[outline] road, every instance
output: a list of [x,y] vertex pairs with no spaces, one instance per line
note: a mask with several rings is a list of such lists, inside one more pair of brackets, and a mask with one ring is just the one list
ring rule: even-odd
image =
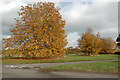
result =
[[98,62],[113,61],[118,61],[116,60],[105,60],[103,61],[89,61],[75,62],[59,63],[48,63],[32,64],[18,64],[6,65],[2,65],[2,77],[5,78],[118,78],[118,75],[116,74],[108,74],[88,72],[78,72],[62,71],[57,71],[45,72],[41,71],[41,69],[39,68],[53,66],[68,64],[72,64],[83,63],[91,63]]

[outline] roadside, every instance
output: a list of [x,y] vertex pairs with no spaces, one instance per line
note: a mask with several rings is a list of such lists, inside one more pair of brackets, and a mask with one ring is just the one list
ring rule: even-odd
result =
[[[3,78],[118,78],[118,74],[112,73],[113,74],[109,73],[104,73],[103,71],[103,73],[88,71],[80,71],[76,70],[78,71],[73,70],[73,72],[71,68],[70,67],[71,71],[69,70],[50,70],[50,71],[46,69],[45,71],[45,68],[54,67],[54,68],[52,69],[56,69],[55,67],[62,66],[66,67],[64,66],[68,65],[67,67],[67,69],[69,65],[75,65],[81,64],[77,67],[79,68],[80,66],[80,65],[84,64],[86,64],[87,67],[87,64],[93,64],[91,63],[95,64],[94,63],[98,64],[104,62],[102,63],[107,62],[113,62],[117,61],[118,63],[118,59],[116,59],[116,54],[114,57],[115,59],[113,60],[114,59],[110,60],[104,60],[104,58],[108,57],[105,55],[103,59],[103,55],[101,59],[103,60],[91,61],[86,61],[72,62],[56,63],[42,63],[26,64],[3,64],[2,67],[3,67],[2,72],[3,70],[2,74]],[[108,64],[107,67],[105,66],[106,68],[110,66]],[[92,57],[89,58],[91,59],[94,57],[90,58]],[[100,65],[103,66],[103,65],[104,64]],[[83,68],[84,66],[84,65],[82,66]],[[108,68],[111,69],[113,68]],[[71,66],[73,67],[75,66]]]
[[[91,68],[97,71],[99,72],[97,73],[102,73],[99,71],[97,70],[99,69],[108,70],[106,69],[110,70],[114,70],[115,68],[115,73],[114,71],[113,74],[117,73],[116,70],[118,66],[117,65],[118,60],[105,60],[103,61],[89,61],[75,62],[59,63],[48,63],[32,64],[6,64],[2,65],[3,69],[3,73],[4,71],[9,72],[5,70],[7,70],[7,69],[15,71],[13,70],[23,70],[21,69],[26,70],[37,70],[41,72],[55,72],[53,71],[57,72],[55,71],[59,72],[61,71],[66,72],[70,72],[68,71],[73,72],[78,72],[76,73],[86,72],[95,73],[95,72],[91,70]],[[110,63],[115,62],[117,63],[112,64]],[[107,74],[110,73],[111,75],[112,71],[111,73],[109,72],[108,71]],[[104,69],[103,67],[102,69],[103,66],[103,65],[104,65]],[[104,73],[105,73],[107,72],[101,72]],[[103,64],[100,63],[105,63]],[[114,66],[111,66],[112,65]]]
[[62,71],[56,71],[44,72],[39,69],[35,68],[37,69],[14,69],[3,67],[3,71],[2,76],[4,78],[118,78],[118,75],[116,74],[108,74],[98,73],[88,72],[90,73],[86,72],[76,72]]
[[72,64],[85,63],[92,63],[101,62],[114,61],[118,61],[118,59],[114,59],[116,60],[109,60],[95,61],[84,61],[76,62],[72,62],[58,63],[46,63],[32,64],[3,64],[4,67],[10,67],[11,68],[20,67],[24,66],[23,67],[27,66],[25,67],[46,67],[55,66],[68,64]]
[[112,54],[111,55],[107,55],[93,56],[85,56],[71,55],[67,55],[63,58],[51,59],[11,59],[7,58],[7,59],[4,57],[3,56],[2,63],[3,64],[30,64],[45,63],[62,63],[66,62],[64,63],[69,62],[73,62],[88,61],[96,61],[109,60],[113,60],[118,59],[118,55]]
[[101,73],[114,74],[118,74],[118,61],[107,61],[109,62],[105,61],[103,62],[99,62],[85,63],[72,64],[68,64],[64,65],[54,66],[43,68],[44,71],[72,71],[77,72],[75,71],[79,72],[83,71],[84,72],[94,72]]

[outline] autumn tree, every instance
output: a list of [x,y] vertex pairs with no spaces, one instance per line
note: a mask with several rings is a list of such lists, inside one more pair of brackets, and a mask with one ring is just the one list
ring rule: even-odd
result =
[[82,35],[80,39],[78,39],[78,47],[80,50],[80,52],[82,52],[86,54],[87,55],[92,55],[90,54],[95,55],[97,55],[101,49],[101,42],[100,35],[98,32],[95,36],[92,32],[92,29],[88,28],[88,31],[84,33],[82,33]]
[[[64,48],[67,44],[66,36],[64,28],[65,23],[65,19],[64,21],[61,14],[60,16],[60,11],[59,13],[60,8],[56,8],[54,3],[50,2],[40,2],[32,4],[28,4],[27,6],[21,6],[21,8],[19,12],[19,17],[14,19],[16,23],[15,23],[10,30],[10,31],[12,34],[12,36],[11,37],[7,39],[3,39],[3,54],[4,56],[15,55],[20,55],[23,57],[31,57],[29,58],[38,57],[55,57],[64,55],[66,53],[64,49]],[[10,52],[8,53],[4,52],[7,51],[6,50]],[[12,52],[13,50],[14,52],[14,53]]]
[[104,53],[114,53],[117,49],[117,43],[113,40],[111,39],[113,38],[101,38],[102,42],[101,46],[102,44],[102,50],[99,52]]

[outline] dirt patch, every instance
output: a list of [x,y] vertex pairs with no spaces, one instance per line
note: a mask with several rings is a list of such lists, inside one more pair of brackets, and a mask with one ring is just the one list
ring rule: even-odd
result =
[[31,58],[19,57],[13,57],[14,58],[1,59],[4,60],[12,60],[16,59],[14,60],[18,59],[19,61],[19,59],[26,60],[47,60],[56,59],[58,58],[52,57],[41,57]]

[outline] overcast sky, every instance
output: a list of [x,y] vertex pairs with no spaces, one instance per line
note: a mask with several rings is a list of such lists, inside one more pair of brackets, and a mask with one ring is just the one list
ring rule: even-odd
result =
[[[77,46],[77,40],[82,33],[88,30],[86,29],[89,27],[93,28],[94,33],[100,32],[102,38],[103,37],[111,37],[115,40],[117,38],[118,34],[118,4],[117,0],[113,2],[113,1],[110,0],[104,1],[99,2],[95,0],[91,0],[83,2],[79,0],[80,1],[72,1],[66,0],[68,1],[59,1],[55,2],[56,6],[60,7],[61,8],[60,13],[61,13],[63,18],[65,19],[66,23],[65,28],[67,35],[68,45],[66,46],[73,46],[73,47]],[[2,8],[0,8],[0,15],[2,15],[2,20],[0,19],[2,26],[0,26],[0,28],[2,31],[2,33],[0,33],[0,40],[1,40],[3,36],[3,38],[7,38],[11,36],[10,35],[9,29],[11,28],[10,25],[13,24],[14,24],[14,22],[13,18],[19,17],[18,16],[17,12],[20,10],[20,6],[25,5],[28,3],[32,3],[31,2],[30,0],[25,1],[27,2],[24,2],[20,0],[2,0],[4,1],[0,2],[0,6],[2,6]],[[28,2],[26,1],[30,1]]]

